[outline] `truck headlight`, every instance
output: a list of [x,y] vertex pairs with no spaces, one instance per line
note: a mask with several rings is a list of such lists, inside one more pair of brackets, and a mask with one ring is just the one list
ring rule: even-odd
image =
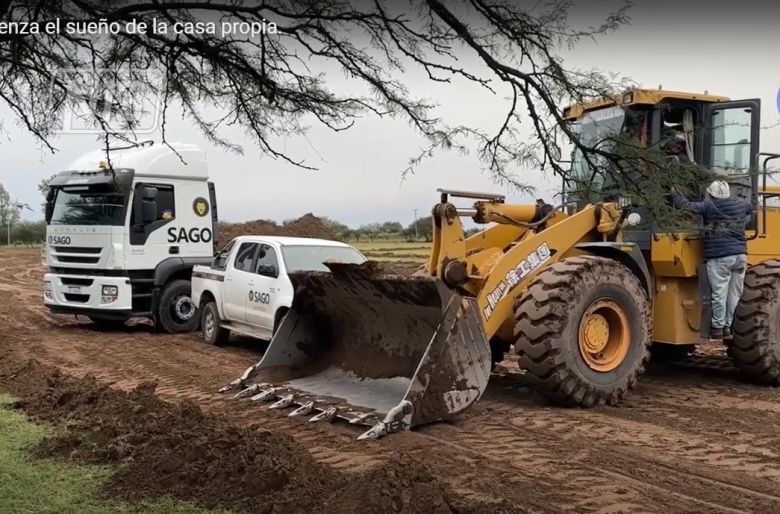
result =
[[112,285],[103,285],[101,292],[101,304],[105,304],[112,303],[116,301],[118,297],[118,286]]
[[52,285],[50,281],[44,281],[43,286],[43,294],[45,299],[48,300],[53,300],[53,292]]

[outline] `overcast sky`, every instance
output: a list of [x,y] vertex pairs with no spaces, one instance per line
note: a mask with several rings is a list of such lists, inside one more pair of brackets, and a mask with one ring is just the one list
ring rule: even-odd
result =
[[[410,157],[426,144],[405,122],[365,117],[347,132],[335,133],[314,125],[306,137],[286,140],[286,148],[292,155],[303,157],[320,171],[307,171],[261,155],[239,128],[223,133],[246,148],[245,155],[232,155],[206,143],[200,133],[186,121],[169,120],[168,140],[200,144],[206,151],[212,179],[216,184],[222,219],[233,221],[262,218],[281,220],[296,217],[306,212],[329,216],[351,225],[390,220],[410,223],[415,209],[423,217],[437,200],[436,187],[485,191],[502,191],[480,169],[476,156],[442,152],[424,164],[416,173],[402,181],[401,172]],[[763,103],[763,126],[779,123],[776,98],[780,82],[780,32],[777,28],[780,8],[769,2],[708,2],[703,9],[694,9],[689,2],[666,2],[638,0],[631,12],[632,24],[595,42],[587,41],[564,53],[569,66],[586,69],[597,68],[631,78],[643,87],[720,94],[734,99],[759,97]],[[0,107],[6,133],[0,140],[0,182],[18,199],[37,208],[42,200],[35,186],[41,179],[67,167],[78,155],[99,147],[94,136],[62,135],[55,143],[59,150],[53,156],[17,125],[11,124],[8,109]],[[414,73],[405,81],[417,95],[436,99],[449,124],[472,123],[488,128],[500,126],[506,91],[496,96],[466,83],[453,86],[434,85]],[[538,195],[550,199],[558,181],[532,170],[522,170],[522,178],[540,188],[538,193],[530,197],[506,191],[512,200],[527,201]],[[590,10],[596,2],[579,0],[572,20],[578,24],[598,23],[597,17],[607,12],[610,2],[598,2],[600,11]],[[762,134],[763,151],[780,151],[780,128],[768,128]],[[41,218],[39,211],[24,217]]]

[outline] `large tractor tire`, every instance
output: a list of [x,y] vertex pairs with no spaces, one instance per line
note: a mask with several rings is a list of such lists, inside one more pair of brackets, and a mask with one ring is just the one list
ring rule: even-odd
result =
[[759,383],[773,385],[780,385],[780,260],[769,260],[751,267],[746,274],[744,291],[735,313],[735,318],[732,327],[734,336],[728,348],[728,352],[736,366],[746,378]]
[[200,321],[200,317],[196,307],[192,302],[190,280],[174,280],[166,285],[162,290],[157,314],[155,321],[158,328],[170,333],[181,333],[190,332],[198,328]]
[[646,291],[632,271],[614,260],[592,256],[582,256],[565,259],[552,265],[538,276],[515,305],[515,350],[519,356],[519,366],[526,371],[531,383],[542,395],[559,404],[586,407],[601,404],[616,404],[636,385],[637,379],[645,370],[651,341],[651,313]]

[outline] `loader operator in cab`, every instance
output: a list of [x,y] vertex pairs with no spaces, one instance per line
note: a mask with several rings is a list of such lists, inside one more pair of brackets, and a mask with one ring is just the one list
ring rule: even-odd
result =
[[708,186],[704,201],[694,202],[688,200],[674,188],[671,189],[671,198],[675,208],[687,210],[702,215],[705,227],[703,242],[704,255],[707,260],[706,266],[711,292],[711,304],[712,316],[710,334],[710,340],[732,339],[731,327],[735,311],[742,294],[747,265],[745,229],[753,208],[750,204],[738,198],[731,198],[729,184],[722,180],[716,180]]

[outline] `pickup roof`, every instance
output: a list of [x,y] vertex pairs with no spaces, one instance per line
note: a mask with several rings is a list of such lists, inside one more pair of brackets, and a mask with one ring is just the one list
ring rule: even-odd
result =
[[319,239],[266,236],[239,236],[229,243],[215,256],[211,266],[194,266],[192,278],[192,301],[200,308],[202,336],[208,344],[220,345],[226,343],[232,332],[269,341],[291,304],[295,292],[287,273],[302,271],[329,271],[323,263],[327,261],[350,263],[361,263],[367,260],[358,250],[344,243]]

